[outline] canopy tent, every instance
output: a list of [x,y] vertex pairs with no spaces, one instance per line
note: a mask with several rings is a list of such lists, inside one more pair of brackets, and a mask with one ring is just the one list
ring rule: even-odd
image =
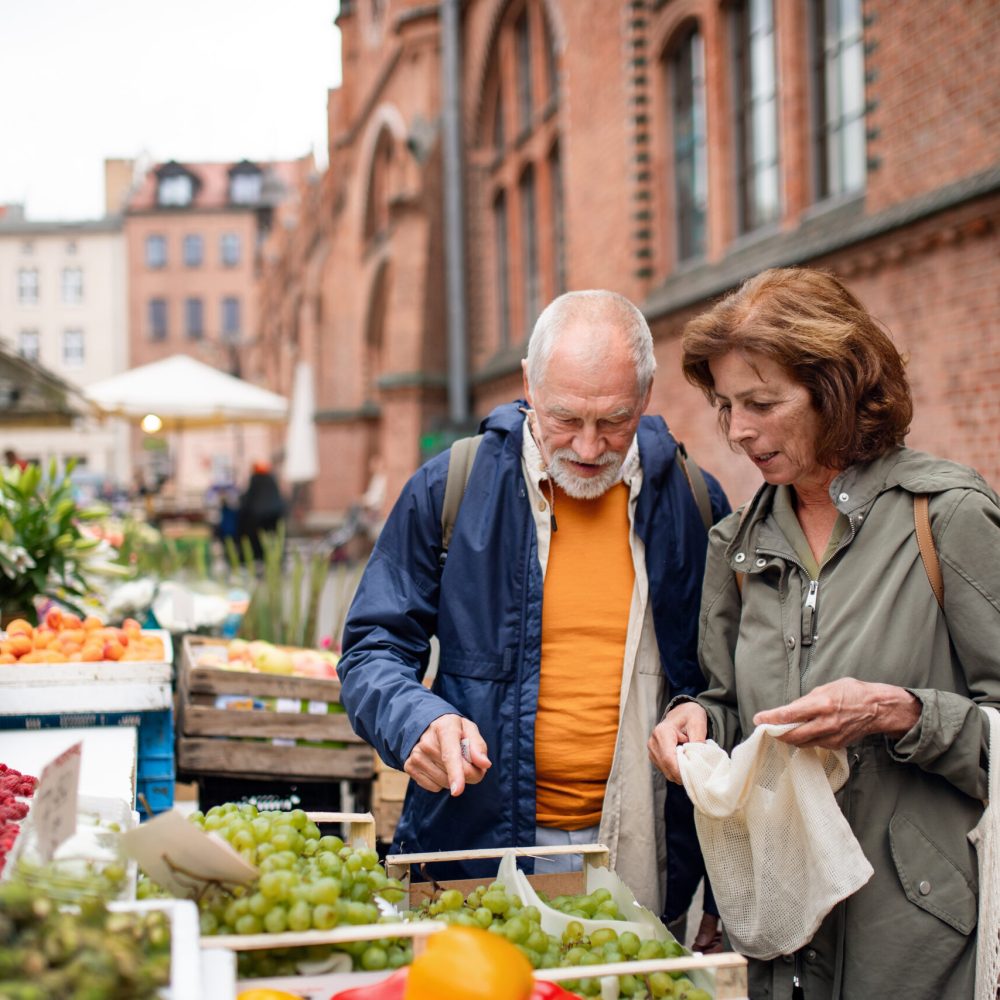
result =
[[93,405],[81,396],[81,391],[39,364],[0,347],[0,425],[4,428],[64,427],[72,425],[75,419],[95,412]]
[[85,388],[84,393],[103,413],[139,420],[150,413],[159,417],[165,429],[189,429],[241,423],[286,421],[288,414],[288,402],[286,398],[223,372],[186,355],[174,355],[162,360],[134,368]]
[[293,484],[310,482],[316,479],[319,471],[319,465],[315,417],[315,400],[312,365],[304,361],[298,361],[295,371],[291,410],[286,436],[284,470],[287,481]]

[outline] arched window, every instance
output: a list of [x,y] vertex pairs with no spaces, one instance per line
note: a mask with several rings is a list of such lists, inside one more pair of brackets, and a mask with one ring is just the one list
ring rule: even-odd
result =
[[815,104],[815,151],[818,197],[825,198],[863,189],[866,175],[865,128],[865,92],[861,0],[812,0],[813,73]]
[[773,0],[739,0],[733,7],[733,48],[735,64],[736,160],[740,232],[748,232],[777,219],[780,212],[774,8]]
[[364,238],[367,243],[387,233],[389,222],[390,174],[393,156],[393,141],[388,128],[383,128],[378,137],[372,159],[365,211],[364,228]]
[[672,125],[675,222],[678,260],[683,261],[704,255],[706,249],[707,165],[704,44],[702,36],[696,26],[690,28],[670,54],[667,65]]
[[558,147],[558,57],[542,0],[513,0],[502,14],[489,54],[484,87],[483,116],[478,126],[485,182],[484,204],[491,206],[493,263],[486,273],[495,285],[495,350],[519,344],[529,335],[542,305],[563,290],[565,283],[562,195]]

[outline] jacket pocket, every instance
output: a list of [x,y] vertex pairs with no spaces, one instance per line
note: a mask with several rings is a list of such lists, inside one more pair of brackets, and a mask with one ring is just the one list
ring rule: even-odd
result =
[[895,814],[889,824],[890,848],[900,882],[908,899],[915,905],[938,918],[962,934],[967,936],[977,924],[977,896],[972,884],[965,874],[913,820],[903,814]]
[[501,657],[494,657],[457,651],[446,651],[442,648],[438,669],[439,674],[458,676],[481,680],[508,681],[513,680],[515,672],[514,665],[515,661],[513,648],[504,650]]

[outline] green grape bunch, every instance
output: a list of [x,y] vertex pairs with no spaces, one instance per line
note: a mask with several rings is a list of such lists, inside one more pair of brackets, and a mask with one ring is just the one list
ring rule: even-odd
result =
[[[261,812],[252,804],[226,803],[188,817],[201,829],[219,835],[260,871],[257,880],[245,886],[208,885],[197,900],[202,935],[299,932],[378,923],[382,920],[378,901],[395,905],[406,897],[406,890],[399,881],[388,877],[375,849],[347,846],[339,836],[324,835],[303,810]],[[238,957],[241,976],[295,975],[300,962],[324,962],[335,951],[348,953],[354,968],[372,971],[399,967],[413,958],[409,943],[383,940],[343,945],[241,952]],[[156,894],[161,890],[144,877],[136,892],[143,899]]]
[[[537,907],[528,905],[498,882],[476,888],[464,897],[457,888],[444,888],[410,914],[414,919],[431,918],[451,923],[478,927],[503,936],[520,949],[535,969],[572,967],[679,957],[687,953],[677,941],[642,940],[631,930],[617,931],[612,924],[625,920],[609,891],[601,888],[589,894],[555,897],[551,902],[542,896],[542,902],[578,919],[570,920],[558,937],[541,928],[541,913]],[[694,985],[682,972],[619,976],[619,996],[644,1000],[664,997],[673,1000],[710,1000],[710,994]],[[601,996],[600,980],[594,976],[559,983],[566,989],[587,997]],[[608,921],[606,925],[586,933],[581,919]]]

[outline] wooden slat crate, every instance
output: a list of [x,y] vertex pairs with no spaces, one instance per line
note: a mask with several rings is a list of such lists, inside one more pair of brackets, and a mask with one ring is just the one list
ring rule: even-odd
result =
[[[213,645],[225,649],[226,641],[188,635],[182,639],[177,698],[177,770],[191,776],[207,774],[266,780],[291,779],[369,780],[374,773],[374,754],[370,747],[353,732],[345,715],[216,708],[217,696],[226,695],[253,698],[278,698],[329,703],[339,703],[340,686],[337,678],[323,679],[257,673],[196,666],[198,652]],[[289,746],[269,742],[274,738],[345,743],[347,747]]]
[[404,772],[388,767],[376,754],[375,761],[375,778],[372,788],[372,811],[375,817],[376,828],[379,839],[384,843],[390,843],[400,816],[409,778]]

